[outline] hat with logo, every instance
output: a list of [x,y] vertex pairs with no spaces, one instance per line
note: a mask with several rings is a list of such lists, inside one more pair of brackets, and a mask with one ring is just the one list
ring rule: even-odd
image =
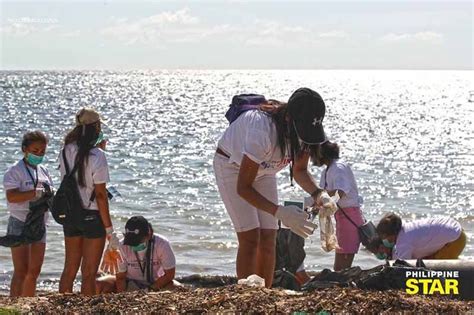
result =
[[125,231],[123,244],[130,246],[135,246],[141,243],[145,237],[149,234],[150,230],[150,225],[148,221],[142,216],[135,216],[130,218],[127,222],[125,226]]
[[319,144],[325,141],[326,139],[322,123],[325,115],[325,103],[318,93],[308,88],[299,88],[291,95],[288,101],[288,112],[293,122],[297,135],[304,143],[312,145],[313,144]]

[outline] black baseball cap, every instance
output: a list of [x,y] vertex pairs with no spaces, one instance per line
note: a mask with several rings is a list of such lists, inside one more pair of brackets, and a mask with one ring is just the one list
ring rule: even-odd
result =
[[308,88],[299,88],[291,95],[288,101],[288,112],[293,122],[297,135],[304,143],[312,145],[313,144],[319,144],[325,141],[326,139],[322,123],[325,115],[325,103],[318,93]]
[[127,222],[125,226],[125,234],[123,244],[130,246],[135,246],[141,243],[145,237],[149,234],[150,225],[148,221],[142,216],[135,216],[130,218]]

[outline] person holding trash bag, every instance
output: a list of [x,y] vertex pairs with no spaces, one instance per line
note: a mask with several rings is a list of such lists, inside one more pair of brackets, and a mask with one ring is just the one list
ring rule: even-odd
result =
[[46,224],[48,217],[49,200],[52,195],[52,180],[46,167],[40,165],[43,161],[48,143],[48,139],[42,131],[32,131],[24,134],[21,146],[23,158],[10,167],[4,175],[3,184],[6,195],[7,205],[10,215],[8,220],[7,235],[0,239],[0,245],[11,247],[12,260],[14,269],[10,287],[10,296],[34,296],[36,292],[36,283],[44,261],[46,237]]
[[294,180],[320,204],[323,195],[327,195],[317,185],[308,171],[309,147],[320,143],[326,140],[322,123],[325,113],[325,103],[318,93],[308,88],[300,88],[293,93],[286,104],[276,101],[261,102],[277,105],[270,111],[255,109],[238,111],[238,117],[227,117],[231,122],[219,140],[213,164],[218,190],[231,219],[238,237],[238,249],[236,263],[237,278],[241,279],[255,273],[265,279],[265,285],[271,288],[274,274],[276,232],[278,228],[278,220],[302,237],[308,237],[317,225],[308,220],[308,214],[296,206],[278,206],[276,174],[290,164],[290,178]]
[[[60,153],[60,169],[62,182],[54,200],[58,199],[64,182],[68,176],[72,174],[77,182],[77,191],[80,205],[79,209],[75,208],[73,213],[68,213],[64,222],[62,222],[65,239],[65,262],[59,285],[59,293],[72,292],[73,282],[80,266],[82,275],[81,294],[88,295],[95,295],[95,281],[106,239],[108,243],[104,256],[104,261],[107,269],[113,273],[117,270],[116,266],[120,256],[118,250],[119,240],[113,228],[110,216],[106,184],[109,180],[109,172],[107,160],[104,151],[97,146],[103,139],[100,116],[96,111],[90,108],[82,108],[76,115],[76,127],[66,135],[64,147]],[[67,199],[68,195],[62,197]]]

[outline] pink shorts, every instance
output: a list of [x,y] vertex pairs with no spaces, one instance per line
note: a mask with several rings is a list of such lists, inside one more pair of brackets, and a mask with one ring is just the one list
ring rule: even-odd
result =
[[[336,253],[345,254],[353,254],[357,253],[360,245],[360,240],[357,227],[343,214],[341,210],[339,210],[335,213],[336,227],[336,235],[340,249],[336,250]],[[359,226],[363,224],[364,222],[361,211],[359,207],[353,207],[349,208],[343,208],[344,212],[350,217],[353,222]]]

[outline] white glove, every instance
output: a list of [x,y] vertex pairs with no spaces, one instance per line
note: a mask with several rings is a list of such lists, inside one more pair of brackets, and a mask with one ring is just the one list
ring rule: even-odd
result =
[[334,211],[338,210],[337,209],[337,204],[336,202],[338,201],[339,197],[338,195],[334,197],[329,196],[329,194],[325,191],[321,193],[320,199],[322,204],[324,208],[330,209]]
[[307,197],[304,197],[304,206],[305,210],[307,208],[313,208],[315,205],[315,201],[313,197],[311,196]]
[[106,237],[108,241],[108,244],[107,249],[110,250],[117,250],[119,247],[119,239],[116,232],[114,232],[113,227],[106,228],[107,237],[106,235]]
[[305,238],[312,234],[317,225],[312,222],[307,220],[309,215],[297,206],[291,205],[289,206],[279,206],[275,214],[276,218],[282,221],[283,224],[291,229],[295,233]]

